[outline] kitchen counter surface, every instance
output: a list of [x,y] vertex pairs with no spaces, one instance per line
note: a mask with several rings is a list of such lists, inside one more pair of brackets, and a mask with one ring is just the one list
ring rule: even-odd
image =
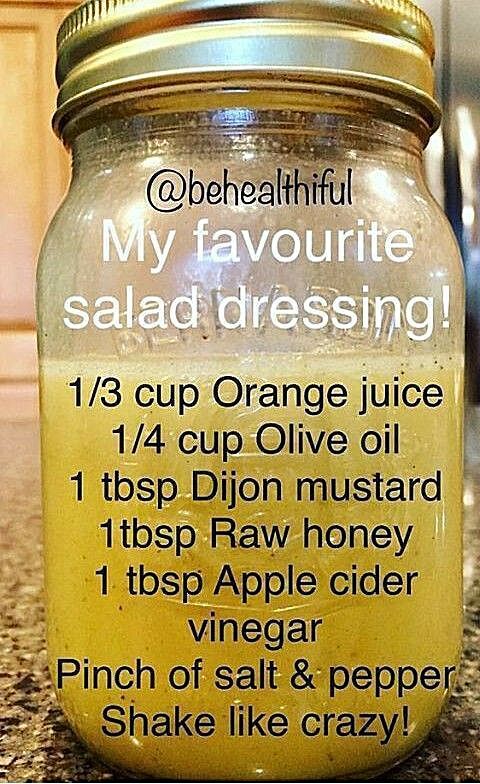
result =
[[[94,758],[77,742],[58,708],[47,671],[44,635],[44,619],[42,598],[41,533],[39,478],[38,432],[36,423],[21,422],[0,422],[0,537],[2,556],[0,595],[2,638],[0,650],[0,781],[59,782],[123,781]],[[465,491],[466,513],[466,562],[465,569],[466,603],[464,660],[458,685],[440,724],[423,747],[405,763],[382,777],[382,781],[417,782],[480,782],[480,466],[477,481],[468,478]]]

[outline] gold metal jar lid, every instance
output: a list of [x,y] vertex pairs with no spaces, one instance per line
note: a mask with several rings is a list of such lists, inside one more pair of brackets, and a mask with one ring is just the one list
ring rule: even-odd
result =
[[57,81],[60,91],[53,125],[59,134],[73,116],[91,106],[122,94],[149,90],[216,89],[247,89],[254,84],[286,86],[293,81],[309,85],[318,90],[355,91],[400,103],[421,118],[431,132],[438,126],[440,111],[433,97],[433,31],[428,17],[410,0],[87,0],[67,16],[59,31],[57,41]]

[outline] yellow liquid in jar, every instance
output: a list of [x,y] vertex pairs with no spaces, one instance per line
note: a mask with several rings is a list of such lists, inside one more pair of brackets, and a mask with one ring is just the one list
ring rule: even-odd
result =
[[[345,690],[329,699],[327,673],[331,665],[445,666],[458,664],[461,633],[461,473],[462,369],[460,357],[427,356],[412,360],[364,357],[334,358],[274,355],[241,359],[179,360],[44,362],[41,377],[43,475],[49,663],[55,674],[57,657],[71,657],[114,667],[140,659],[156,668],[156,689],[83,689],[81,678],[68,678],[58,696],[63,709],[79,736],[110,764],[142,776],[185,779],[326,779],[372,775],[411,753],[433,727],[447,695],[445,690],[414,690],[403,698],[387,691],[380,699],[369,690]],[[235,470],[238,476],[279,476],[289,489],[295,476],[352,477],[380,472],[387,476],[430,476],[442,470],[442,501],[434,502],[296,501],[291,491],[280,501],[240,501],[234,510],[218,499],[195,503],[186,490],[160,511],[153,502],[108,503],[102,497],[100,476],[116,469],[131,477],[172,475],[186,489],[192,469]],[[129,564],[157,571],[199,570],[210,587],[224,562],[237,570],[283,570],[290,562],[297,571],[312,570],[323,587],[311,597],[279,596],[268,605],[254,598],[245,606],[237,598],[204,594],[184,605],[175,597],[129,595],[124,578]],[[216,455],[179,455],[174,444],[180,430],[237,429],[247,437],[266,421],[302,423],[305,429],[344,429],[351,444],[345,455],[280,454],[270,457],[248,449],[224,465]],[[342,383],[351,391],[348,406],[312,417],[299,408],[219,408],[209,402],[213,379],[229,373],[248,383]],[[194,642],[186,621],[210,618],[213,609],[216,619],[323,618],[315,643],[286,642],[281,650],[268,650],[263,638],[256,642]],[[152,714],[172,711],[174,704],[194,714],[207,710],[216,716],[217,728],[212,737],[107,737],[101,732],[103,707],[111,703]],[[415,525],[403,557],[395,557],[392,549],[303,547],[301,533],[304,516],[318,524]],[[408,733],[397,727],[387,745],[372,737],[341,737],[332,732],[308,738],[297,729],[305,712],[400,712],[409,705]],[[198,532],[197,544],[178,557],[169,549],[139,549],[105,548],[106,535],[99,523],[135,516],[152,525],[188,523]],[[378,384],[392,381],[393,376],[422,385],[433,382],[442,385],[445,402],[439,408],[377,409],[359,418],[361,375]],[[383,571],[418,572],[411,596],[333,596],[327,589],[331,572],[372,569],[379,562]],[[209,547],[211,517],[232,517],[240,524],[290,524],[292,532],[286,548]],[[134,387],[145,381],[164,384],[193,382],[200,388],[200,403],[181,417],[175,409],[153,407],[142,410],[132,403]],[[286,713],[290,729],[284,737],[229,737],[227,731],[229,705],[254,705],[257,711]],[[212,684],[215,667],[257,665],[262,658],[276,662],[276,688],[218,690]],[[96,376],[115,376],[121,381],[122,406],[74,408],[70,381],[81,375],[84,389],[92,390]],[[147,431],[160,421],[167,446],[160,456],[147,447],[121,456],[112,430],[122,423],[131,435],[143,421]],[[401,454],[366,456],[357,446],[361,432],[397,421],[401,430]],[[165,680],[174,665],[191,665],[196,657],[204,658],[200,689],[173,690]],[[315,690],[292,690],[289,680],[296,659],[307,658],[316,677]],[[105,563],[109,568],[109,594],[100,595],[100,578],[94,574]],[[77,503],[71,476],[83,470],[84,500]]]

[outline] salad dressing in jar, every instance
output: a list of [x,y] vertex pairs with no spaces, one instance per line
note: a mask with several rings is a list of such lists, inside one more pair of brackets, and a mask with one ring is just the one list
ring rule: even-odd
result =
[[68,16],[59,33],[57,75],[60,91],[55,127],[74,156],[71,187],[45,238],[38,273],[38,297],[46,588],[49,664],[60,704],[77,735],[108,764],[138,777],[192,780],[323,780],[372,777],[409,755],[431,731],[452,688],[460,655],[462,613],[461,570],[463,283],[459,254],[447,222],[425,186],[421,152],[440,117],[432,95],[433,42],[429,19],[408,0],[219,3],[184,0],[105,3],[89,0]]

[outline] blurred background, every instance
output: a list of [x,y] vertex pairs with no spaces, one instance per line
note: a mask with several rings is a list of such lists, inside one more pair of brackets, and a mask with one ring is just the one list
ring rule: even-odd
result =
[[[28,419],[37,417],[36,362],[34,296],[35,266],[42,235],[68,183],[69,158],[49,127],[56,94],[54,72],[56,31],[62,19],[75,4],[64,0],[0,0],[0,71],[2,75],[0,94],[0,189],[2,208],[0,217],[0,419]],[[480,402],[480,81],[480,0],[417,0],[417,4],[429,13],[436,29],[437,51],[437,92],[444,109],[444,121],[441,129],[433,138],[426,153],[425,164],[431,189],[449,217],[461,246],[465,265],[468,295],[467,338],[467,398],[473,402]]]
[[34,295],[36,261],[42,237],[50,219],[67,186],[69,174],[69,158],[51,130],[51,117],[56,98],[54,75],[56,31],[65,15],[75,6],[76,2],[29,2],[25,0],[0,1],[0,197],[1,201],[0,222],[0,419],[37,417],[36,362]]

